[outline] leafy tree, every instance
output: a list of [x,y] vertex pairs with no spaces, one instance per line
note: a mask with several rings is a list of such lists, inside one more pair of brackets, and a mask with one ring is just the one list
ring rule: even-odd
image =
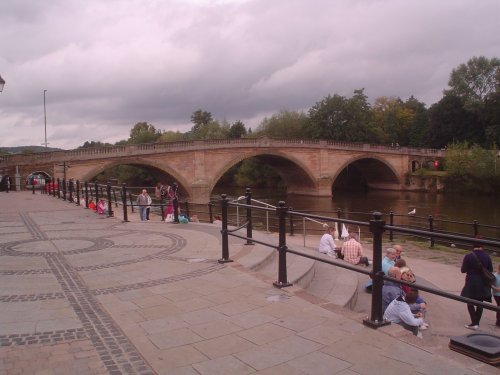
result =
[[237,171],[234,176],[234,178],[236,185],[242,187],[247,186],[251,186],[255,188],[263,188],[284,189],[285,187],[283,181],[277,172],[271,167],[260,162],[258,158],[249,158],[251,159],[246,159],[238,166]]
[[321,138],[351,142],[374,141],[375,132],[371,125],[371,110],[367,98],[362,89],[354,91],[354,96],[350,99],[336,94],[332,96],[330,94],[320,102],[316,103],[309,111],[309,122],[306,128],[305,135],[314,138]]
[[228,136],[232,139],[236,139],[241,138],[246,135],[247,132],[244,123],[238,120],[230,127]]
[[397,143],[402,146],[424,146],[424,141],[428,126],[426,105],[420,102],[412,96],[405,103],[399,98],[378,97],[375,101],[373,108],[373,120],[377,130],[378,138],[382,143]]
[[304,131],[308,120],[307,115],[302,112],[296,111],[281,110],[278,114],[274,114],[269,118],[265,117],[255,132],[257,136],[265,136],[277,138],[304,138]]
[[160,138],[161,132],[157,130],[154,126],[145,122],[139,122],[133,127],[130,133],[129,143],[135,144],[144,143],[150,143],[155,142]]
[[109,143],[105,143],[98,141],[86,141],[82,146],[78,147],[79,149],[84,148],[103,147],[108,147],[113,145]]
[[195,134],[202,126],[207,125],[214,120],[211,113],[200,109],[197,109],[191,116],[191,121],[194,125],[191,130]]
[[426,141],[426,137],[429,130],[428,111],[425,104],[419,101],[412,96],[404,103],[404,107],[410,109],[414,115],[413,120],[409,134],[409,141],[408,145],[414,147],[427,147]]
[[154,176],[149,173],[148,171],[136,166],[130,165],[119,165],[105,170],[95,177],[95,180],[100,183],[105,183],[110,180],[115,179],[120,183],[126,183],[130,186],[153,186],[157,182]]
[[463,99],[466,105],[469,106],[482,103],[489,94],[498,91],[500,72],[500,59],[496,58],[489,59],[483,56],[471,58],[466,64],[462,64],[452,70],[448,84],[451,89],[443,91],[445,95],[452,95]]
[[383,143],[399,143],[400,145],[404,145],[400,138],[399,123],[402,122],[398,119],[399,115],[398,112],[401,112],[403,104],[402,100],[399,98],[380,97],[375,99],[373,107],[373,119],[379,139]]
[[475,144],[470,147],[467,141],[459,143],[454,143],[449,145],[445,159],[446,171],[447,169],[446,184],[447,190],[463,191],[464,190],[486,192],[496,192],[500,186],[500,172],[497,168],[497,149],[489,150],[481,148],[479,145]]
[[451,95],[446,95],[437,103],[432,105],[429,111],[429,124],[428,143],[430,147],[441,148],[450,143],[466,141],[477,143],[481,143],[482,139],[482,130],[477,126],[478,120],[476,114],[472,111],[467,110],[464,106],[464,100],[459,97]]
[[230,127],[228,123],[224,122],[222,125],[216,121],[212,121],[207,124],[205,124],[200,127],[195,131],[191,130],[191,138],[196,139],[221,139],[228,138],[229,131]]
[[485,123],[485,145],[490,147],[496,145],[500,145],[500,91],[492,93],[486,98],[483,111],[483,116]]
[[175,131],[164,131],[160,136],[158,140],[158,141],[163,142],[171,142],[184,140],[187,136],[185,134],[178,131],[174,132]]

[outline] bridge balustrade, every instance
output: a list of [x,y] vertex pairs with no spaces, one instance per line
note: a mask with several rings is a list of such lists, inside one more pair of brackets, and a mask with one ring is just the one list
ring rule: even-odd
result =
[[[318,261],[359,273],[369,275],[373,280],[371,311],[370,317],[364,320],[364,324],[372,328],[376,328],[388,324],[383,318],[382,305],[382,288],[384,280],[389,280],[396,283],[410,286],[419,290],[464,303],[476,305],[500,313],[500,308],[490,303],[474,300],[415,283],[410,283],[385,276],[381,269],[382,257],[383,233],[389,230],[393,232],[426,237],[432,236],[440,239],[463,242],[468,244],[479,243],[483,245],[500,247],[500,241],[495,241],[408,228],[385,224],[380,212],[374,212],[372,219],[366,222],[346,219],[342,220],[332,217],[306,214],[289,209],[282,200],[275,209],[267,207],[255,206],[250,203],[240,204],[238,200],[230,201],[224,193],[220,201],[222,216],[222,256],[219,263],[231,262],[229,251],[229,244],[228,237],[230,236],[257,243],[276,249],[279,256],[278,260],[277,281],[273,284],[279,288],[290,286],[287,277],[287,271],[286,254],[289,253]],[[373,248],[373,270],[369,271],[342,261],[326,259],[320,256],[313,255],[289,248],[286,243],[286,215],[304,217],[321,222],[341,222],[357,226],[367,227],[372,234]],[[250,233],[245,235],[239,233],[239,230],[250,224],[250,220],[235,228],[228,229],[229,218],[228,207],[240,208],[251,211],[251,216],[255,211],[274,212],[278,219],[278,228],[279,238],[278,245],[255,240]]]

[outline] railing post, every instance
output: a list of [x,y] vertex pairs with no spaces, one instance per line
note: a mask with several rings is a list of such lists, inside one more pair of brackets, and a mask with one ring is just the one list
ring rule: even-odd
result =
[[[342,230],[342,226],[343,222],[342,221],[338,221],[338,228],[339,234],[338,232],[339,238],[341,238]],[[338,219],[341,219],[341,214],[342,212],[340,208],[338,208],[337,211],[337,215]]]
[[477,237],[479,234],[479,224],[477,220],[474,220],[473,225],[474,233],[474,237]]
[[[252,212],[251,208],[247,207],[246,210],[246,219],[247,223],[246,228],[247,236],[246,234],[247,240],[246,245],[250,245],[254,243],[249,239],[252,239]],[[246,199],[246,205],[252,205],[252,195],[251,190],[248,186],[246,189],[245,195]]]
[[[432,216],[432,215],[429,215],[428,219],[429,223],[429,231],[431,232],[435,231],[434,230],[433,222],[434,220]],[[430,242],[430,247],[434,247],[435,240],[431,233]]]
[[213,203],[211,202],[208,203],[209,217],[209,222],[212,223],[213,223],[213,211],[212,209]]
[[68,202],[70,203],[74,203],[73,195],[73,191],[74,187],[73,184],[73,180],[69,180],[69,193]]
[[174,211],[174,218],[173,222],[175,223],[179,223],[179,211],[178,213],[179,205],[177,191],[178,191],[178,187],[176,183],[175,182],[172,186],[172,188],[174,191],[173,205]]
[[97,180],[94,184],[95,195],[94,200],[95,205],[97,206],[99,194],[98,188],[99,189],[98,183]]
[[126,183],[122,183],[122,196],[123,214],[123,222],[128,222],[128,217],[127,198],[127,190]]
[[76,205],[80,205],[80,184],[79,180],[76,180]]
[[[389,215],[390,219],[390,225],[393,226],[394,224],[394,212],[391,210]],[[393,240],[393,230],[391,229],[389,233],[389,238],[392,243]]]
[[274,282],[273,285],[278,288],[281,288],[290,286],[293,284],[288,282],[287,277],[287,268],[286,255],[287,251],[286,240],[286,218],[288,209],[285,205],[285,201],[279,201],[276,211],[278,217],[279,233],[279,241],[278,250],[279,254],[278,267],[278,281]]
[[220,263],[227,263],[233,261],[229,257],[228,233],[227,227],[228,219],[228,200],[226,194],[221,194],[221,202],[222,224],[221,234],[222,236],[222,258],[217,261]]
[[113,209],[112,208],[111,191],[111,183],[108,181],[106,186],[108,203],[108,217],[113,217],[114,215]]
[[35,181],[33,178],[32,183],[32,193],[34,196],[35,192],[35,186],[34,181]]
[[61,196],[61,183],[60,178],[57,178],[57,196],[60,200]]
[[[294,224],[293,215],[289,215],[290,231],[290,236],[294,236]],[[289,207],[289,210],[293,210],[293,208],[291,207]]]
[[370,275],[373,280],[372,294],[371,315],[370,319],[363,320],[363,324],[372,328],[377,328],[391,323],[383,321],[382,300],[383,273],[382,268],[382,236],[385,229],[385,222],[381,220],[382,214],[379,212],[374,212],[372,221],[370,219],[370,231],[373,235],[373,268]]
[[66,200],[66,194],[67,190],[66,181],[64,178],[62,181],[62,199],[65,200]]
[[86,181],[84,182],[85,196],[85,208],[88,209],[89,201],[88,183],[87,181]]
[[134,213],[134,206],[132,198],[132,195],[129,191],[129,199],[131,208],[131,212]]
[[116,194],[116,189],[113,189],[112,191],[115,204],[115,208],[119,206],[118,205]]
[[165,211],[164,198],[161,197],[160,200],[161,219],[161,221],[165,221],[166,217],[165,216]]

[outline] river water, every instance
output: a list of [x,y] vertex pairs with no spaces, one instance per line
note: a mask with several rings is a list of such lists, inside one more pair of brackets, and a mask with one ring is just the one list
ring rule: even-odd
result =
[[[500,239],[500,230],[489,226],[500,226],[500,194],[492,196],[476,194],[461,194],[443,193],[439,194],[416,192],[380,191],[356,192],[336,192],[332,198],[322,197],[313,197],[293,195],[287,196],[285,192],[279,192],[271,190],[262,190],[254,189],[252,193],[252,198],[275,205],[281,200],[286,202],[286,205],[298,211],[306,211],[320,215],[337,217],[337,209],[342,210],[341,217],[353,220],[367,221],[372,217],[371,212],[376,211],[386,214],[393,211],[395,225],[399,225],[425,227],[429,225],[429,214],[434,218],[434,228],[468,235],[472,235],[474,231],[472,223],[475,219],[479,224],[479,233],[486,237]],[[217,189],[216,194],[224,193],[234,197],[244,195],[244,189]],[[408,215],[414,208],[416,215]],[[384,218],[388,223],[389,219],[385,214]]]

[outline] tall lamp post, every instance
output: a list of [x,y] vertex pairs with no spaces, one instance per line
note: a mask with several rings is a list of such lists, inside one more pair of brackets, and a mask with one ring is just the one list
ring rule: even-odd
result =
[[44,120],[45,141],[44,143],[46,149],[48,144],[47,141],[47,136],[46,119],[46,96],[45,94],[47,90],[45,90],[43,91],[44,105]]
[[3,90],[3,88],[5,84],[6,83],[4,79],[0,76],[0,92],[4,91]]

